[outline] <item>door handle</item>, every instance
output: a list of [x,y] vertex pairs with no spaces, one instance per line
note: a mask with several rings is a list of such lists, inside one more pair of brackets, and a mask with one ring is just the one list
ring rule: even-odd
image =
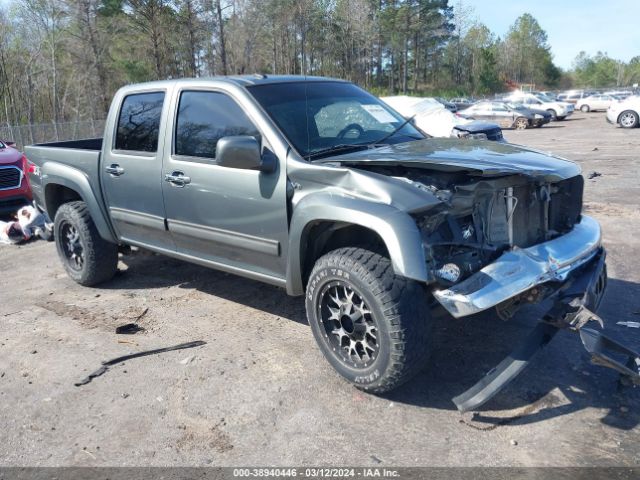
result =
[[114,176],[119,176],[123,174],[124,174],[125,170],[119,165],[114,163],[106,167],[105,166],[105,171],[111,175]]
[[190,177],[184,175],[184,172],[178,171],[173,171],[172,173],[164,175],[165,181],[177,187],[183,187],[191,182]]

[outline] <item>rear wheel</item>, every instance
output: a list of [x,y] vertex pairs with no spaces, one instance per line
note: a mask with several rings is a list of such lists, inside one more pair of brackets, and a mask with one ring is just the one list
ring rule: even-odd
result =
[[636,112],[628,110],[630,111],[625,111],[621,113],[619,117],[618,122],[623,128],[634,128],[638,126],[639,122],[638,114]]
[[587,105],[585,104],[581,106],[580,110],[585,113],[588,113],[590,111],[590,107]]
[[426,293],[418,283],[395,275],[389,259],[377,253],[360,248],[344,248],[327,253],[318,260],[311,274],[306,290],[306,308],[308,320],[317,343],[324,356],[337,372],[357,387],[376,393],[387,392],[407,381],[423,367],[428,357],[431,323]]
[[514,125],[516,130],[522,130],[527,129],[529,125],[529,121],[525,118],[524,117],[521,117],[517,118]]
[[55,216],[55,240],[58,254],[68,275],[79,284],[86,286],[92,286],[111,279],[117,270],[118,254],[118,246],[106,241],[99,234],[92,219],[85,203],[81,201],[75,201],[61,205]]

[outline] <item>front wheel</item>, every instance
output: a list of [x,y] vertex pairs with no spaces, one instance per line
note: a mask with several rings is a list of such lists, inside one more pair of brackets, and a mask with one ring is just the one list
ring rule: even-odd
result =
[[338,373],[359,388],[376,393],[388,392],[407,381],[423,367],[428,359],[431,322],[426,293],[419,283],[395,275],[389,259],[377,253],[360,248],[344,248],[330,252],[319,259],[315,265],[308,282],[306,294],[306,307],[307,317],[316,341],[324,356]]
[[638,114],[632,111],[625,111],[619,116],[619,121],[620,125],[624,128],[634,128],[639,125],[639,121]]
[[100,236],[85,203],[81,201],[74,201],[62,205],[56,213],[54,224],[56,245],[59,256],[68,275],[75,281],[84,286],[92,286],[111,279],[117,270],[118,256],[118,250],[116,245],[105,240]]
[[548,109],[547,111],[551,116],[551,120],[553,121],[557,120],[557,112],[553,109]]

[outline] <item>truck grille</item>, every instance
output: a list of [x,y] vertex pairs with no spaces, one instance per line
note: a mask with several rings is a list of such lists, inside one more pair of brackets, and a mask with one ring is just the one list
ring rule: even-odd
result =
[[[499,191],[496,195],[491,213],[489,227],[489,240],[493,245],[509,244],[524,248],[540,243],[568,232],[579,221],[582,208],[582,197],[584,180],[581,175],[552,184],[540,186],[534,184],[519,186]],[[509,222],[509,216],[511,220],[511,226]]]
[[8,167],[0,167],[0,190],[4,190],[8,189],[17,188],[21,185],[22,173],[20,169],[13,166]]

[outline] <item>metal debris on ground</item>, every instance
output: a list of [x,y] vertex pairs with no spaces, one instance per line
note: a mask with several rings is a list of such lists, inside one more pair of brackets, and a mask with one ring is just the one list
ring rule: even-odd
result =
[[139,352],[115,358],[107,361],[103,361],[101,367],[87,376],[87,377],[73,385],[80,386],[90,383],[92,379],[105,373],[108,369],[108,367],[118,364],[131,359],[150,355],[200,346],[205,345],[206,341],[194,341],[167,347]]
[[115,331],[116,334],[134,334],[138,332],[146,330],[144,328],[135,323],[127,323],[129,324],[122,325],[117,327]]
[[602,176],[602,174],[598,172],[594,171],[589,174],[588,179],[592,179],[597,177]]

